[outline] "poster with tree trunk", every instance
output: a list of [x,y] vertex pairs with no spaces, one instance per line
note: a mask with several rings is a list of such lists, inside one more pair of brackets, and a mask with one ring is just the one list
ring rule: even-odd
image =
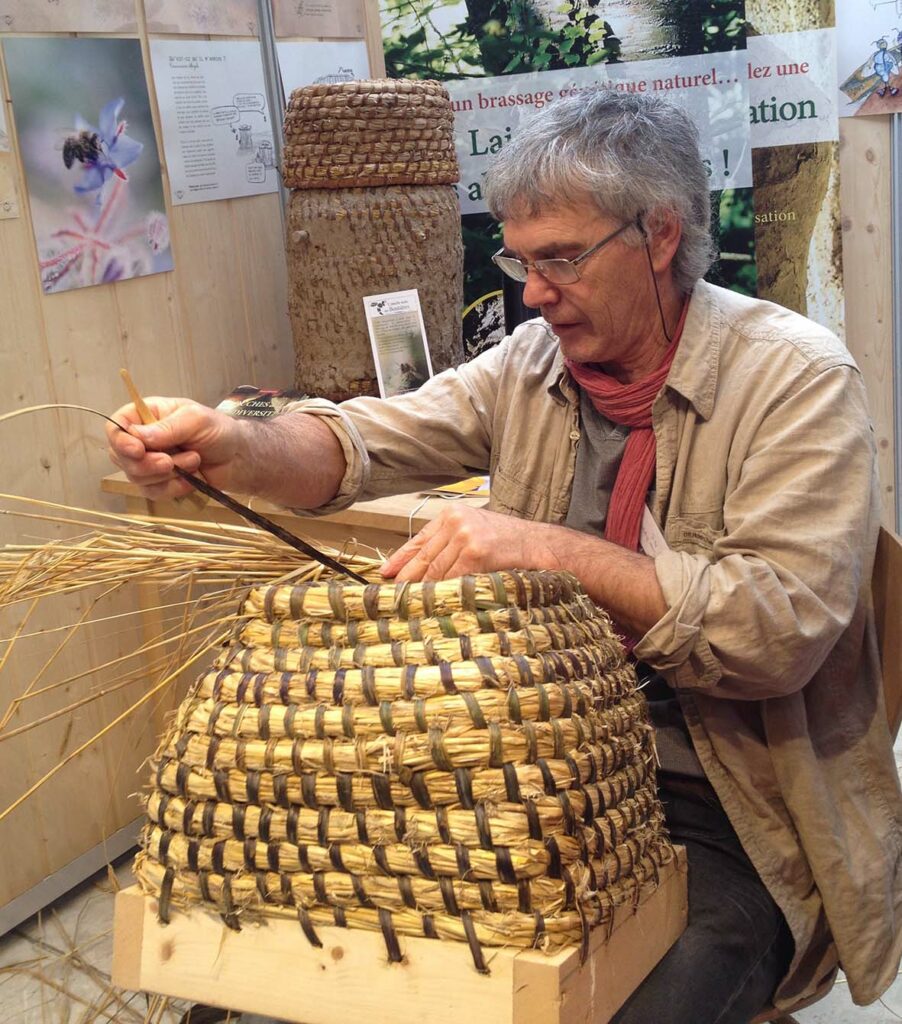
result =
[[714,227],[720,257],[708,278],[735,289],[778,301],[841,331],[842,309],[839,263],[838,164],[832,0],[793,0],[776,10],[759,0],[380,0],[386,63],[389,76],[432,78],[444,81],[454,105],[456,147],[461,169],[460,197],[465,254],[465,344],[468,357],[499,341],[504,329],[500,276],[489,259],[500,244],[500,227],[487,211],[481,195],[481,176],[524,117],[558,97],[596,89],[663,93],[686,108],[698,127],[710,177]]
[[833,0],[794,0],[780,5],[763,0],[746,0],[755,217],[755,241],[758,295],[804,314],[843,335],[843,309],[839,191],[839,162],[835,9]]

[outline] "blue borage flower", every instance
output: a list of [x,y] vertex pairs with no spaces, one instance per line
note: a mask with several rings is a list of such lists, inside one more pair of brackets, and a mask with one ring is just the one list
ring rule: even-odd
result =
[[75,118],[77,130],[97,134],[100,144],[100,153],[97,159],[86,161],[80,181],[74,185],[74,191],[82,194],[99,190],[114,175],[125,181],[128,177],[123,168],[134,162],[143,150],[143,144],[125,135],[127,123],[118,119],[124,105],[125,99],[121,97],[107,103],[100,112],[98,128],[94,128],[79,115]]

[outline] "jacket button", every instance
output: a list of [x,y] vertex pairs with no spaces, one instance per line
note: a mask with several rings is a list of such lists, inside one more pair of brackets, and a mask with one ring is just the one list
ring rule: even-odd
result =
[[570,432],[569,437],[571,441],[578,441],[580,438],[580,432],[576,430]]

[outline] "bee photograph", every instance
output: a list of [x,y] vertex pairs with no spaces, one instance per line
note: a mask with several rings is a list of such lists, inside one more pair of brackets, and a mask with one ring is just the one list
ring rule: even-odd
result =
[[42,290],[49,293],[103,284],[170,270],[173,266],[160,170],[140,43],[134,39],[98,38],[10,38],[3,40],[3,54],[8,76],[14,125],[23,160]]
[[76,160],[85,164],[97,161],[103,152],[99,133],[83,130],[67,137],[62,148],[63,160],[67,169],[71,168]]

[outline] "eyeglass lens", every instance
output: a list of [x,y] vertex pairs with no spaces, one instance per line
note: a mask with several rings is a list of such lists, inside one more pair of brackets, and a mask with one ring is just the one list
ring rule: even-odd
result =
[[[571,261],[564,259],[542,259],[528,265],[533,267],[550,282],[558,284],[573,283],[579,279],[579,274],[577,268]],[[494,262],[507,275],[520,282],[525,282],[528,277],[528,266],[518,259],[498,254],[494,258]]]

